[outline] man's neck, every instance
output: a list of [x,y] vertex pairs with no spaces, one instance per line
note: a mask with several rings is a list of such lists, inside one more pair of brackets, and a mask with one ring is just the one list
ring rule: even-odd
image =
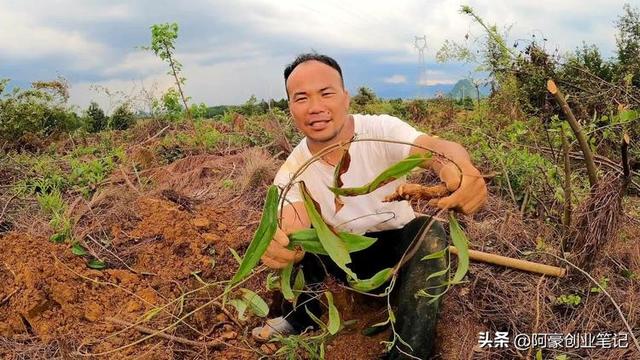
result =
[[[307,137],[307,145],[312,155],[315,155],[327,147],[335,144],[347,142],[353,138],[355,131],[354,119],[352,115],[348,115],[348,119],[344,123],[343,127],[337,136],[332,139],[325,142],[311,142]],[[324,156],[323,159],[331,165],[335,165],[342,155],[342,151],[338,151],[341,149],[348,149],[349,143],[345,146],[337,149]]]

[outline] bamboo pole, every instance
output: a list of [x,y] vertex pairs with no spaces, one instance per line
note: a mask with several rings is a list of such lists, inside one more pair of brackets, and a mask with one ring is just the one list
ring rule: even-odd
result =
[[597,174],[594,161],[593,156],[583,131],[580,125],[575,117],[564,96],[558,88],[553,80],[549,79],[547,82],[547,89],[554,97],[556,101],[561,107],[579,143],[581,149],[583,153],[591,187],[593,188],[597,182]]
[[[558,277],[564,277],[566,274],[566,269],[557,267],[508,257],[469,249],[469,256],[471,260],[483,262],[512,268],[525,271]],[[449,251],[454,254],[458,255],[458,249],[454,246],[449,246]]]

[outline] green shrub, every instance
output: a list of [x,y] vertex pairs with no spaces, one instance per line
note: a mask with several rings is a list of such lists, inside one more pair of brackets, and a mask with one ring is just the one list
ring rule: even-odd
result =
[[128,103],[124,103],[116,108],[116,109],[109,119],[109,128],[113,130],[125,130],[131,127],[135,122],[135,117]]
[[76,129],[81,125],[81,121],[66,103],[68,97],[66,84],[60,81],[34,83],[33,87],[29,89],[14,88],[10,93],[5,91],[10,80],[4,78],[0,83],[0,141],[5,141],[10,144],[16,144],[29,135],[41,138]]
[[104,111],[101,109],[97,103],[92,101],[86,111],[87,122],[86,127],[89,132],[99,132],[106,129],[108,124],[108,119],[105,115]]
[[183,117],[184,108],[181,102],[180,94],[174,88],[170,88],[163,94],[162,99],[162,112],[164,116],[170,120],[177,120]]
[[201,103],[199,104],[192,104],[190,108],[190,112],[193,118],[196,119],[205,119],[208,113],[208,108],[205,103]]

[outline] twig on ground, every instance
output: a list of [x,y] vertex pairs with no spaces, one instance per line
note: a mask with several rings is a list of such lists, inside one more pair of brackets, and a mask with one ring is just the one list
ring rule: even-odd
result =
[[9,205],[17,196],[17,194],[14,194],[13,196],[9,198],[9,199],[5,204],[3,208],[1,213],[0,214],[0,222],[1,222]]
[[213,305],[219,308],[234,324],[240,328],[242,328],[243,327],[238,320],[234,317],[232,313],[227,310],[220,302],[214,300]]
[[136,145],[133,146],[141,146],[145,144],[158,137],[172,125],[167,125],[155,134],[152,136],[143,141]]
[[122,166],[120,166],[119,169],[121,173],[126,184],[135,192],[139,194],[140,194],[140,192],[131,182],[128,176],[125,172]]
[[[539,324],[540,314],[540,287],[544,279],[544,275],[543,274],[540,278],[536,287],[536,315],[535,322],[532,333],[537,333]],[[531,351],[532,353],[534,347],[531,347],[527,353],[526,359],[527,358],[531,358]]]
[[215,349],[219,349],[226,345],[225,343],[219,340],[214,340],[207,342],[201,342],[192,340],[163,333],[163,332],[145,327],[140,325],[135,325],[119,319],[108,317],[105,319],[110,322],[132,328],[142,333],[157,336],[168,340],[173,341],[187,345],[193,346],[214,348]]

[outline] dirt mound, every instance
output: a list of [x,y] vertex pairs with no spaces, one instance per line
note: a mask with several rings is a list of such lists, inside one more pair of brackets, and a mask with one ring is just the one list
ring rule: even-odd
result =
[[[145,192],[115,181],[98,192],[91,201],[76,201],[69,211],[77,221],[74,232],[90,254],[105,261],[107,270],[93,270],[87,267],[86,260],[71,253],[69,246],[50,243],[47,236],[33,236],[23,233],[8,233],[0,239],[0,245],[4,250],[0,255],[0,280],[2,284],[0,311],[0,352],[3,358],[29,354],[47,359],[74,353],[79,348],[84,354],[108,352],[139,340],[144,335],[108,320],[112,318],[157,329],[176,323],[167,334],[202,342],[221,338],[230,346],[240,346],[241,350],[230,350],[232,354],[253,354],[250,345],[245,345],[238,334],[242,332],[220,309],[215,299],[222,291],[222,281],[230,278],[239,266],[228,249],[234,249],[241,253],[248,244],[259,220],[260,210],[242,203],[219,202],[219,198],[204,200],[206,193],[197,189],[218,189],[220,177],[230,174],[218,169],[243,165],[235,158],[196,157],[157,171],[160,188],[182,191],[193,198],[201,196],[189,210],[162,195],[157,186]],[[169,340],[153,340],[139,343],[107,355],[125,358],[135,355],[143,355],[149,358],[174,358],[191,348]],[[242,285],[259,293],[264,293],[264,274]],[[176,322],[179,317],[186,317],[182,322]],[[190,316],[185,315],[201,307]],[[202,280],[212,285],[204,286]]]
[[[254,227],[235,223],[237,209],[222,208],[219,204],[203,204],[203,209],[194,214],[178,209],[176,205],[166,200],[141,197],[130,208],[141,220],[128,232],[114,225],[109,231],[113,237],[110,246],[123,262],[110,264],[111,269],[101,271],[88,269],[83,259],[72,254],[66,246],[53,244],[45,238],[33,238],[20,234],[11,234],[0,238],[0,244],[5,250],[0,256],[3,266],[1,274],[3,286],[2,297],[7,299],[0,309],[1,335],[10,337],[19,334],[37,336],[44,342],[63,339],[70,347],[82,343],[93,343],[104,335],[115,332],[115,325],[104,321],[109,316],[133,322],[192,289],[201,287],[191,273],[199,273],[205,281],[213,282],[230,278],[238,265],[228,251],[229,246],[241,250],[249,241]],[[117,336],[102,340],[90,348],[93,352],[108,351],[140,336],[129,331]],[[193,326],[205,333],[220,321],[213,319],[217,315],[210,306],[207,315],[201,315]],[[154,325],[158,326],[176,316],[174,303],[168,315],[160,312]],[[140,345],[121,352],[122,356],[146,351],[147,345]],[[182,306],[196,306],[202,301],[197,299],[186,297]],[[221,291],[219,286],[197,295],[205,298]],[[157,353],[167,353],[164,347]]]

